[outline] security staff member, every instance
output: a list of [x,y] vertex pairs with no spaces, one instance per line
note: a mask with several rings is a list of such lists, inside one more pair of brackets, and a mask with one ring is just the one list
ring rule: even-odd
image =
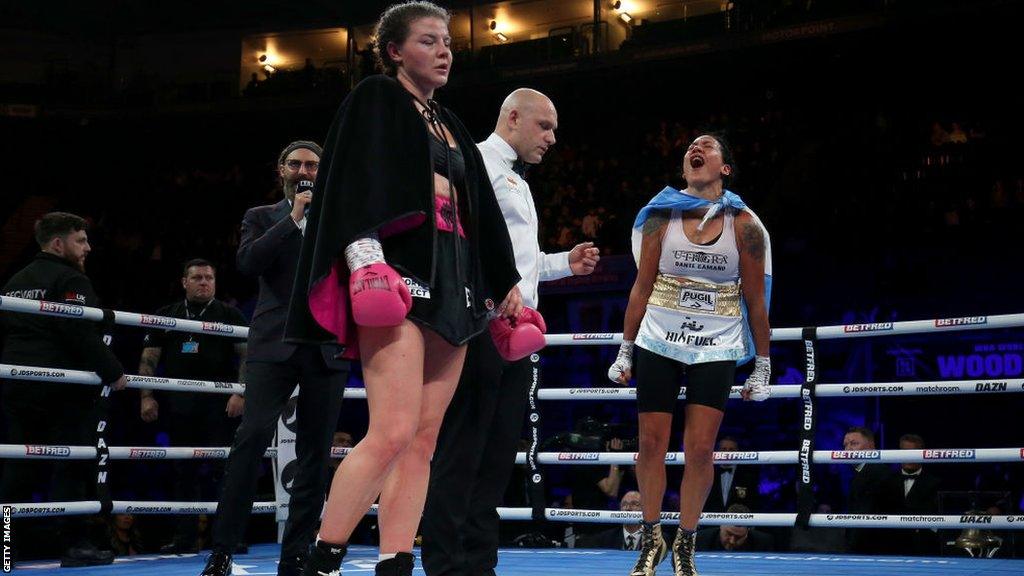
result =
[[[78,319],[3,312],[6,336],[1,362],[16,365],[95,371],[103,383],[118,391],[127,384],[121,364],[105,343],[99,324]],[[2,405],[8,433],[6,442],[18,444],[73,445],[94,445],[96,417],[92,408],[100,393],[100,387],[5,379],[3,383]],[[70,213],[54,212],[46,214],[35,223],[35,238],[42,251],[27,266],[15,274],[2,289],[2,295],[79,306],[99,306],[99,301],[83,268],[90,250],[85,219]],[[56,521],[62,547],[61,565],[66,567],[110,564],[113,560],[113,553],[99,550],[87,540],[85,516],[64,516]],[[94,499],[90,493],[96,482],[94,461],[59,460],[54,463],[50,501],[80,501]],[[5,462],[0,494],[5,502],[31,501],[32,488],[47,484],[38,474],[38,463],[14,460]]]
[[[162,360],[164,376],[174,378],[226,382],[243,381],[246,353],[246,343],[233,338],[168,330],[149,330],[145,336],[139,370],[140,375],[153,375]],[[163,402],[164,421],[173,446],[229,446],[244,408],[244,398],[235,393],[226,399],[224,395],[187,392],[157,392],[141,389],[141,418],[147,422],[156,422]],[[158,309],[155,315],[231,325],[243,325],[247,323],[241,311],[215,298],[216,288],[216,271],[211,262],[201,259],[192,259],[185,264],[181,281],[185,294],[184,299]],[[173,464],[175,475],[172,493],[175,501],[206,501],[217,498],[216,487],[223,472],[223,461],[175,460]],[[173,541],[160,549],[161,553],[197,552],[198,520],[193,514],[180,517]],[[204,476],[204,468],[212,473]]]
[[[518,441],[521,437],[532,373],[529,358],[506,363],[499,354],[489,333],[471,339],[459,386],[444,418],[431,470],[431,477],[421,530],[423,536],[422,559],[427,576],[443,576],[493,574],[497,561],[499,519],[495,509],[499,505],[513,469]],[[592,273],[600,256],[591,243],[580,244],[567,253],[544,254],[539,249],[537,213],[525,176],[525,164],[538,164],[554,141],[558,115],[551,100],[535,90],[521,89],[511,92],[502,105],[494,134],[478,146],[512,239],[517,269],[522,279],[517,286],[525,306],[537,308],[537,282]]]

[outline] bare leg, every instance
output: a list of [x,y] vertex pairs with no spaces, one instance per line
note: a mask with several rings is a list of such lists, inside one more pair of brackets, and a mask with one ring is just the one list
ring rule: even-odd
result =
[[685,454],[685,468],[680,490],[680,526],[688,530],[695,530],[708,495],[713,484],[713,453],[716,439],[724,413],[720,410],[699,404],[687,404],[685,408],[684,450]]
[[424,339],[422,329],[406,319],[400,326],[389,328],[373,328],[359,327],[359,341],[369,412],[369,428],[366,436],[359,442],[336,470],[319,534],[320,539],[335,544],[346,544],[352,532],[381,492],[386,476],[417,434],[423,393]]
[[386,479],[380,499],[379,517],[381,530],[380,553],[411,552],[424,507],[430,474],[430,467],[443,417],[457,387],[465,358],[466,346],[455,348],[431,331],[424,330],[425,356],[423,393],[418,429],[412,442],[399,457]]
[[660,412],[644,412],[639,414],[639,451],[637,459],[636,471],[641,497],[644,522],[656,522],[660,520],[661,507],[666,487],[666,474],[665,461],[671,429],[672,414]]

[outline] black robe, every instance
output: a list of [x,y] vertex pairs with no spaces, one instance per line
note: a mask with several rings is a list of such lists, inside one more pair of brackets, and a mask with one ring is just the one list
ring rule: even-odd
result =
[[[423,216],[421,225],[381,239],[387,263],[422,286],[431,287],[435,280],[437,231],[435,219],[433,170],[426,123],[414,104],[414,98],[393,78],[375,75],[362,81],[343,102],[328,133],[313,192],[285,334],[286,341],[308,343],[338,342],[349,347],[355,334],[347,299],[349,272],[342,251],[353,241],[412,217]],[[507,227],[479,152],[468,130],[454,114],[441,106],[440,116],[466,158],[465,181],[454,183],[458,193],[460,219],[470,248],[466,282],[473,294],[472,313],[481,318],[496,301],[501,301],[519,280]],[[345,355],[353,357],[351,348]]]

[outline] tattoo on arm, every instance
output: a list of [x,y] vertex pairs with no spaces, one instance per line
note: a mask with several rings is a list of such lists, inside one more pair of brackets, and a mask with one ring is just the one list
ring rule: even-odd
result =
[[[155,347],[147,347],[143,349],[139,365],[139,374],[145,376],[153,376],[155,373],[160,360],[162,349]],[[145,398],[153,396],[153,391],[148,389],[140,389],[141,397]]]
[[142,375],[154,375],[161,356],[161,349],[149,347],[143,350],[140,361],[139,370]]
[[749,255],[759,262],[764,260],[765,254],[765,239],[762,229],[757,224],[751,223],[747,223],[742,226],[741,234],[744,250]]
[[642,234],[645,236],[659,231],[668,221],[668,215],[663,212],[665,211],[657,211],[659,212],[654,212],[647,218],[642,226]]

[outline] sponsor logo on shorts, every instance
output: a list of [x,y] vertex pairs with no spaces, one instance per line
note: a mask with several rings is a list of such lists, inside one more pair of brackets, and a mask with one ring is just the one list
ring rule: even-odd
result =
[[46,301],[40,301],[39,306],[40,311],[45,313],[57,315],[76,317],[82,317],[84,314],[84,310],[81,306],[57,303]]
[[874,323],[852,324],[844,326],[844,332],[847,333],[874,332],[881,331],[889,331],[893,329],[893,322],[883,322],[881,323]]
[[193,449],[193,458],[227,458],[227,450],[221,449]]
[[164,459],[167,455],[167,451],[163,449],[153,449],[131,448],[129,454],[129,459]]
[[714,453],[714,459],[717,461],[759,461],[759,452],[749,452],[733,451],[731,452],[718,452]]
[[833,460],[875,460],[880,459],[881,455],[879,450],[875,450],[859,451],[832,451],[831,454]]
[[142,325],[156,326],[171,327],[175,327],[177,324],[176,319],[166,317],[142,315],[140,321]]
[[678,303],[678,307],[707,312],[714,312],[717,308],[717,293],[713,291],[689,289],[684,288],[680,292]]
[[584,334],[572,334],[572,340],[577,341],[608,340],[613,340],[616,334],[609,333],[588,333]]
[[26,455],[33,456],[58,457],[62,458],[71,456],[71,448],[68,446],[55,446],[33,445],[26,445]]
[[962,515],[960,518],[960,524],[991,524],[993,519],[992,516],[978,515]]
[[[678,460],[680,454],[673,452],[670,453],[667,453],[665,459],[666,462],[674,462]],[[635,456],[634,458],[634,462],[636,460]]]
[[[424,287],[412,279],[410,278],[403,277],[404,282],[409,290],[412,297],[417,298],[430,299],[431,297],[429,288]],[[493,300],[490,305],[493,307]],[[488,308],[489,310],[493,308]]]
[[593,453],[559,453],[558,458],[559,461],[595,461],[599,460],[600,454],[595,452]]
[[950,460],[974,460],[977,452],[973,449],[924,449],[923,458],[927,460],[937,459]]
[[202,331],[205,332],[221,333],[226,334],[233,334],[235,330],[233,326],[221,323],[211,322],[202,322]]
[[950,318],[944,319],[936,319],[934,322],[935,327],[951,327],[973,325],[980,325],[987,324],[987,316],[975,316],[973,317]]

